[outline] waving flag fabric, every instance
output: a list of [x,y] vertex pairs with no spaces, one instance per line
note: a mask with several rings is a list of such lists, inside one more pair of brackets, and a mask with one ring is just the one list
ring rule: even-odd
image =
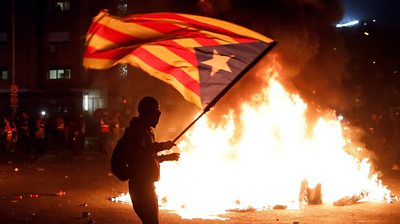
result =
[[107,69],[117,64],[129,64],[139,68],[151,75],[171,85],[182,94],[185,99],[195,104],[198,108],[203,109],[234,80],[238,78],[249,65],[257,58],[266,53],[274,44],[273,40],[258,33],[237,25],[228,22],[206,17],[185,14],[169,13],[158,13],[131,15],[120,17],[113,16],[103,9],[93,20],[86,37],[86,49],[84,56],[83,65],[90,69]]

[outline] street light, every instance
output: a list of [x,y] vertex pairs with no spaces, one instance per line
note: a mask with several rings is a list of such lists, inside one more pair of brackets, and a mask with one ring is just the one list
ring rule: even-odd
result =
[[89,100],[88,95],[86,92],[84,95],[83,107],[84,111],[88,111],[89,109]]

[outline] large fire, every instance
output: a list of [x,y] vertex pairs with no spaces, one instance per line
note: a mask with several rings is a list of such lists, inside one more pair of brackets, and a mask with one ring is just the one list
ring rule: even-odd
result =
[[[310,125],[306,117],[308,106],[297,94],[290,94],[273,76],[266,81],[266,87],[258,94],[252,97],[252,101],[243,103],[240,115],[240,131],[235,125],[234,113],[227,114],[221,124],[214,124],[205,117],[199,120],[178,145],[181,156],[179,162],[166,162],[161,165],[161,179],[156,185],[157,191],[162,209],[175,211],[184,218],[214,218],[231,210],[270,209],[277,205],[281,205],[290,209],[300,209],[304,204],[299,195],[302,182],[306,181],[311,189],[320,184],[323,203],[333,203],[347,196],[369,201],[390,201],[391,192],[384,186],[372,170],[369,158],[359,158],[349,151],[363,151],[362,147],[356,145],[346,136],[349,131],[349,127],[344,127],[333,111],[318,118]],[[119,201],[123,200],[130,202],[127,194],[113,199]],[[239,131],[240,135],[234,134]]]

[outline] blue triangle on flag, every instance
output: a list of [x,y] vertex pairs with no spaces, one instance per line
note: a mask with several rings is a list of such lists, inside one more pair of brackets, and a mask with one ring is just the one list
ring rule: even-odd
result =
[[[250,43],[245,43],[211,46],[199,47],[195,48],[196,56],[198,61],[198,65],[200,80],[200,95],[203,106],[205,107],[230,83],[270,45],[263,42],[252,42]],[[218,63],[211,64],[210,61],[215,57],[219,57],[223,59]]]

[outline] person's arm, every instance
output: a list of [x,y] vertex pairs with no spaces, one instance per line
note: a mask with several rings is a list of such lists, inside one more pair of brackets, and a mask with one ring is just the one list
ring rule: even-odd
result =
[[180,154],[178,153],[170,153],[172,154],[157,156],[157,159],[160,163],[166,161],[175,161],[179,160]]
[[157,143],[159,142],[150,143],[152,144],[148,146],[149,148],[148,152],[152,155],[156,154],[161,151],[171,149],[176,144],[171,141],[165,141],[167,142],[163,142]]
[[147,140],[148,136],[146,136],[146,134],[140,130],[132,130],[129,135],[129,138],[133,148],[135,149],[135,153],[139,155],[146,156],[152,156],[156,155],[159,151],[167,150],[171,148],[176,145],[172,141],[160,142],[149,143]]

